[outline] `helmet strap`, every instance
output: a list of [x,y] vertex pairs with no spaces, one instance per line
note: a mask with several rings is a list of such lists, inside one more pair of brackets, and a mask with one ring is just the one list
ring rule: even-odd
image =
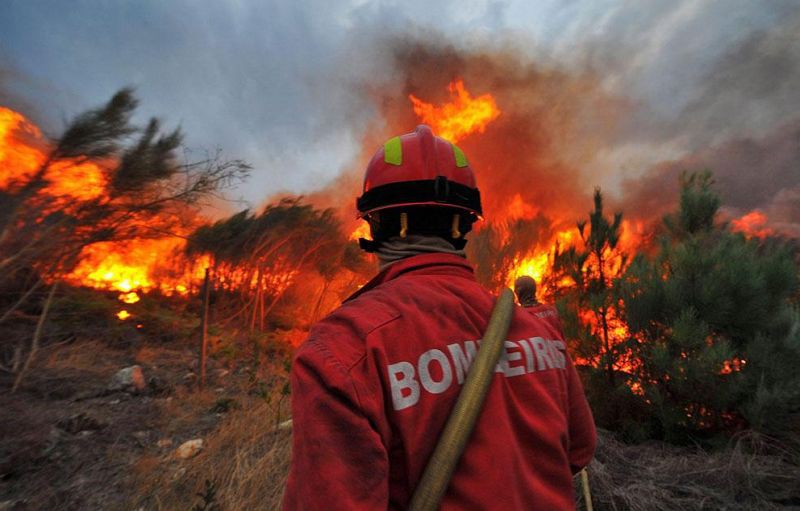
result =
[[471,230],[474,218],[457,213],[433,215],[431,211],[419,208],[408,211],[381,211],[368,215],[366,219],[369,223],[372,239],[359,238],[359,245],[362,250],[372,253],[377,251],[382,242],[396,236],[406,238],[412,234],[441,237],[446,240],[458,250],[463,249],[468,241],[463,236]]
[[408,230],[408,216],[407,212],[400,212],[400,227],[399,236],[402,238],[406,238]]
[[459,229],[460,218],[460,214],[453,214],[453,220],[451,228],[451,235],[453,239],[457,239],[461,238],[461,233]]

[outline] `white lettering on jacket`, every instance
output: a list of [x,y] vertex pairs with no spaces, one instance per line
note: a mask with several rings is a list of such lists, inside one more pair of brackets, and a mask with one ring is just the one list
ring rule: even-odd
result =
[[400,410],[412,406],[418,402],[420,393],[419,384],[414,378],[415,374],[414,365],[408,362],[402,361],[388,366],[389,377],[391,386],[393,405],[395,410]]
[[[457,385],[463,384],[467,373],[476,355],[480,341],[467,341],[447,345],[449,356],[441,349],[431,349],[424,352],[419,356],[415,364],[408,361],[400,361],[387,366],[388,375],[394,410],[401,410],[413,406],[419,402],[422,389],[431,394],[440,394],[452,387],[454,372]],[[546,340],[540,337],[534,337],[517,341],[506,340],[500,360],[494,370],[508,378],[520,376],[537,371],[566,368],[565,342],[558,340]]]

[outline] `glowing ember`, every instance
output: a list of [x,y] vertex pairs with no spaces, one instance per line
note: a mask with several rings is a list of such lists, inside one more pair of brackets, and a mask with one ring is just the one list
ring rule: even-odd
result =
[[766,215],[762,212],[758,210],[754,210],[739,218],[731,221],[731,227],[734,232],[740,232],[749,238],[753,237],[764,238],[773,235],[774,231],[766,226],[768,220]]
[[723,362],[723,366],[719,374],[725,375],[730,374],[741,371],[748,361],[734,357],[732,360],[727,360]]
[[132,304],[136,303],[140,301],[139,295],[135,292],[130,292],[128,293],[124,293],[119,295],[118,299],[123,302],[128,304]]
[[489,93],[473,98],[464,86],[463,80],[459,79],[449,83],[448,89],[451,95],[451,101],[440,106],[425,102],[413,95],[409,95],[414,111],[424,123],[429,124],[436,134],[454,143],[474,132],[483,133],[488,124],[499,116],[501,112],[497,106],[495,100]]
[[126,310],[122,310],[116,314],[117,318],[124,321],[125,320],[131,317],[131,314]]

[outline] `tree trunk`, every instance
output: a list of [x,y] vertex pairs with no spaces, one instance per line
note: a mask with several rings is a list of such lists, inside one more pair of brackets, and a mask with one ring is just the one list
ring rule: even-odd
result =
[[604,267],[604,259],[602,255],[602,251],[597,251],[599,276],[602,287],[603,299],[603,304],[599,311],[601,322],[604,347],[606,358],[606,368],[609,382],[613,388],[615,384],[615,379],[608,328],[608,322],[607,318],[608,312],[606,303],[607,299],[607,288]]
[[199,370],[200,374],[199,385],[200,390],[204,389],[206,377],[207,343],[208,317],[210,292],[210,285],[209,270],[207,267],[205,270],[203,286],[203,302],[201,320],[201,342],[200,351]]
[[23,366],[17,375],[11,391],[12,393],[16,392],[38,349],[45,321],[51,305],[53,297],[58,286],[58,281],[52,285],[52,286],[44,304],[42,312],[37,323],[36,329],[31,344],[31,348],[27,358]]

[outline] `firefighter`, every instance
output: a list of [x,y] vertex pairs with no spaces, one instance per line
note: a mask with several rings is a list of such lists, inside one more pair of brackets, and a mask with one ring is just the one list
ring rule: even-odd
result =
[[514,285],[514,291],[517,297],[519,304],[524,307],[533,307],[539,303],[536,298],[537,283],[533,277],[526,275],[516,278]]
[[556,307],[550,304],[540,303],[536,298],[536,293],[537,285],[534,278],[527,275],[523,275],[516,279],[514,285],[514,291],[517,297],[519,304],[529,312],[540,318],[553,322],[555,326],[560,332],[562,328]]
[[[284,499],[284,510],[405,510],[462,385],[496,299],[478,283],[464,253],[465,237],[482,213],[479,190],[467,158],[458,147],[434,135],[429,127],[421,125],[414,132],[390,139],[369,162],[357,209],[370,226],[372,240],[360,240],[361,247],[378,255],[380,273],[313,328],[296,353],[292,371],[293,458]],[[590,461],[597,441],[594,422],[558,324],[517,308],[481,414],[440,506],[444,510],[486,510],[573,509],[572,476]]]

